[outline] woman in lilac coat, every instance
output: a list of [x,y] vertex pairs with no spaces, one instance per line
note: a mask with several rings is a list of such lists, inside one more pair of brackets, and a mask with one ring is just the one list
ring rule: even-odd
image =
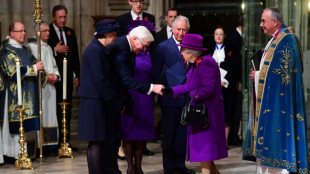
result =
[[192,64],[187,74],[187,84],[177,86],[172,88],[172,90],[166,89],[166,91],[174,92],[174,97],[178,97],[184,95],[188,92],[190,97],[193,97],[194,93],[198,90],[198,91],[193,101],[192,105],[200,105],[204,104],[208,111],[210,124],[206,129],[204,125],[194,124],[188,124],[187,147],[187,160],[194,162],[200,162],[201,164],[203,174],[219,173],[213,161],[228,157],[225,135],[225,125],[223,103],[223,97],[221,87],[221,80],[218,65],[210,55],[206,55],[202,56],[203,51],[206,50],[203,46],[203,40],[202,36],[195,34],[186,34],[183,41],[179,46],[181,46],[181,53],[186,61]]

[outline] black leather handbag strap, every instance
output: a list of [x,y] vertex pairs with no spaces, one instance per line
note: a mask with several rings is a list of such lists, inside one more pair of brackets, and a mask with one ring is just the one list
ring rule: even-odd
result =
[[[190,101],[191,102],[187,105],[190,106],[192,104],[193,100],[195,97],[198,91],[198,89],[197,89],[194,94]],[[188,95],[189,95],[189,94],[188,93]]]

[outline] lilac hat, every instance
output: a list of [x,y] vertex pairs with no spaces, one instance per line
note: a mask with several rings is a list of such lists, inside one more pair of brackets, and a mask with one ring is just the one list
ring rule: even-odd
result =
[[184,37],[184,38],[181,44],[176,44],[179,46],[191,49],[198,50],[207,50],[207,48],[203,48],[203,37],[201,35],[195,34],[186,34]]

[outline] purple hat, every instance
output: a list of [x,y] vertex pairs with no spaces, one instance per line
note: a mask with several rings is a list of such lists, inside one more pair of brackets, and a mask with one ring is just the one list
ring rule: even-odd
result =
[[207,48],[203,48],[203,37],[201,35],[195,34],[186,34],[184,37],[184,38],[181,44],[175,44],[182,47],[193,49],[196,50],[207,50]]

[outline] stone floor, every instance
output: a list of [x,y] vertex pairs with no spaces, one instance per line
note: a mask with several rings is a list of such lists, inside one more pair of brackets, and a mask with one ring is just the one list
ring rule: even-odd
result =
[[[87,142],[81,142],[76,140],[77,134],[77,109],[74,109],[73,112],[74,117],[71,124],[72,128],[72,145],[79,148],[79,151],[73,153],[74,158],[64,158],[58,159],[55,157],[44,157],[41,159],[34,159],[33,164],[34,170],[15,170],[15,164],[6,164],[0,165],[0,174],[73,174],[71,173],[77,174],[88,173],[87,163],[86,158],[86,154]],[[231,147],[229,150],[229,156],[228,158],[216,161],[215,162],[221,174],[251,174],[255,173],[256,165],[255,163],[247,161],[241,160],[242,152],[241,147]],[[155,152],[155,156],[143,156],[143,169],[146,174],[163,174],[162,161],[162,157],[160,144],[151,142],[149,142],[148,147],[151,151]],[[187,162],[186,164],[188,168],[195,170],[197,173],[201,173],[200,164],[198,163],[191,163]],[[119,160],[119,166],[122,173],[126,173],[127,165],[126,161]]]
[[[43,157],[43,159],[37,159],[33,161],[34,170],[15,170],[15,166],[12,164],[5,164],[0,167],[0,173],[3,174],[74,174],[81,174],[88,173],[86,157],[86,151],[87,143],[83,142],[78,142],[76,141],[72,143],[74,146],[79,148],[79,151],[73,153],[74,158],[64,158],[58,159],[55,157]],[[255,163],[241,160],[241,156],[242,152],[240,147],[234,147],[229,150],[229,157],[215,162],[221,174],[251,174],[255,173]],[[163,174],[162,163],[162,156],[161,151],[160,144],[154,143],[148,143],[148,148],[154,152],[155,152],[155,156],[144,156],[143,161],[143,169],[146,174]],[[198,173],[201,173],[201,171],[199,163],[191,163],[187,162],[187,167],[194,170]],[[125,173],[127,167],[126,161],[119,160],[119,166],[122,172]]]

